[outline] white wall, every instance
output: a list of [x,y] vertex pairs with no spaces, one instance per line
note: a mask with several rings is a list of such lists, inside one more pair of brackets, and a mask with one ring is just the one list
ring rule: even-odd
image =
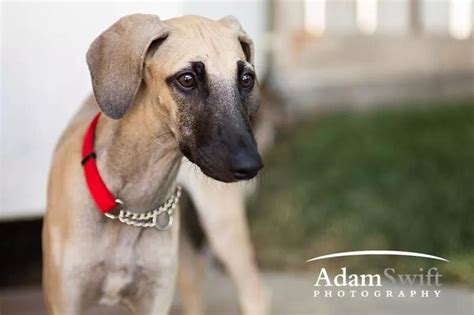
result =
[[49,3],[45,2],[23,3],[1,3],[1,35],[0,144],[1,148],[0,189],[0,219],[13,218],[24,216],[40,215],[44,212],[48,169],[53,148],[62,130],[81,102],[91,91],[89,75],[85,61],[85,54],[88,46],[96,36],[123,15],[134,13],[154,13],[164,19],[185,14],[196,14],[216,18],[231,14],[238,18],[257,44],[257,69],[262,70],[262,53],[264,21],[262,0],[244,1],[205,2],[201,1],[137,2],[120,3],[106,2],[95,3],[85,2]]

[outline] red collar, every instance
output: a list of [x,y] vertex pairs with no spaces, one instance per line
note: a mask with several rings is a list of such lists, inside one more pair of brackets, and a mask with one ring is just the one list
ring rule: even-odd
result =
[[90,193],[99,209],[105,214],[115,208],[118,204],[116,201],[116,197],[111,193],[102,179],[97,166],[96,154],[94,150],[95,131],[100,116],[100,112],[98,112],[89,125],[85,134],[82,147],[82,158],[81,163],[83,167],[86,180]]

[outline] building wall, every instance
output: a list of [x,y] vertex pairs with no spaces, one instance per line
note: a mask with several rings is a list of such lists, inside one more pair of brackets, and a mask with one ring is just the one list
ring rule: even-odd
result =
[[[273,83],[285,100],[288,111],[305,115],[309,111],[329,108],[378,106],[388,104],[435,100],[442,98],[474,98],[474,36],[469,30],[474,23],[474,0],[364,0],[317,0],[299,1],[277,0],[276,6],[284,8],[278,16],[278,23],[285,25],[286,18],[294,22],[291,33],[275,30],[274,69]],[[307,10],[325,10],[316,14]],[[321,15],[325,23],[321,24]],[[316,22],[307,19],[315,18]]]

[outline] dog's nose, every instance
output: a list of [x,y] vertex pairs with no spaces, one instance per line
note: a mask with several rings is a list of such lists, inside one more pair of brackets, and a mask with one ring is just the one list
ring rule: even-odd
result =
[[242,180],[250,179],[256,176],[261,169],[263,168],[263,164],[261,159],[258,153],[252,153],[242,152],[237,155],[234,160],[232,164],[232,170],[233,174],[237,179]]

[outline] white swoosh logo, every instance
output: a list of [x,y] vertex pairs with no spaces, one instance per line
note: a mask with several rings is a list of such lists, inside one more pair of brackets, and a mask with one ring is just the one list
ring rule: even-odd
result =
[[342,257],[355,256],[378,255],[406,256],[415,257],[425,258],[449,262],[447,259],[440,257],[421,253],[404,251],[386,250],[364,250],[362,251],[355,251],[343,252],[325,255],[313,258],[306,261],[306,262],[310,262],[324,259]]

